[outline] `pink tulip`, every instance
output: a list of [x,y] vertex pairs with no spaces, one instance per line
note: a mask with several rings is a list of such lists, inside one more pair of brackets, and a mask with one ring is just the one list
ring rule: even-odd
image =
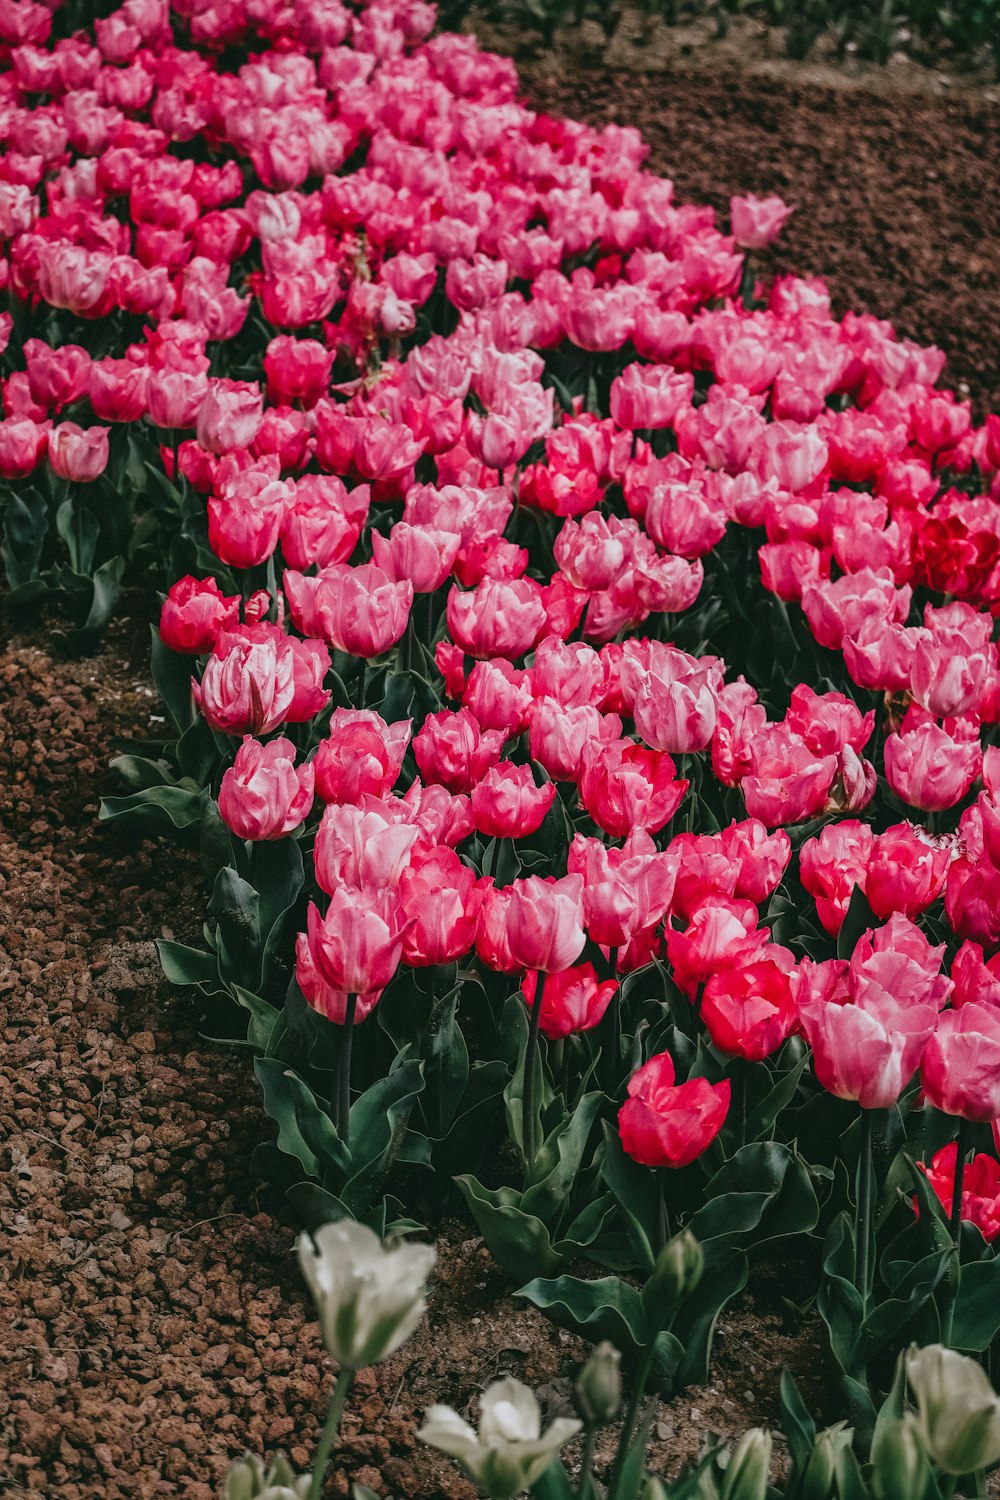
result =
[[489,837],[522,838],[537,832],[556,797],[556,786],[551,782],[540,788],[536,784],[530,766],[500,762],[485,772],[472,789],[471,806],[476,829]]
[[333,894],[324,916],[311,902],[308,911],[307,943],[310,957],[318,974],[333,990],[358,995],[382,989],[393,976],[399,963],[407,924],[396,892],[368,887],[360,890],[340,886]]
[[295,768],[295,750],[290,741],[280,737],[265,744],[246,735],[233,764],[223,775],[218,799],[219,811],[223,821],[238,838],[249,840],[272,840],[284,837],[304,821],[312,807],[314,774],[311,763]]
[[103,427],[91,427],[83,429],[73,422],[63,422],[52,428],[48,435],[48,457],[53,470],[62,478],[76,482],[93,482],[106,470],[109,455],[108,429]]
[[582,905],[583,879],[578,875],[569,875],[559,879],[552,877],[529,877],[512,883],[505,915],[506,941],[513,961],[527,969],[552,973],[568,968],[579,957],[585,942]]
[[886,777],[893,791],[905,802],[927,811],[938,811],[954,806],[967,793],[981,766],[981,753],[978,740],[957,740],[944,729],[931,722],[924,722],[902,734],[892,734],[885,740],[884,755]]
[[285,722],[295,694],[294,657],[291,646],[273,640],[257,641],[243,639],[232,631],[222,631],[206,665],[201,682],[193,684],[195,700],[211,728],[228,735],[266,735]]
[[971,1002],[941,1016],[924,1054],[922,1074],[924,1094],[930,1103],[947,1114],[978,1122],[990,1122],[1000,1117],[1000,1009],[993,1005]]
[[514,661],[531,650],[545,629],[546,619],[539,585],[528,579],[507,582],[486,578],[476,588],[466,592],[453,587],[447,599],[447,622],[451,636],[467,655],[479,658],[502,657]]
[[321,888],[331,894],[342,887],[360,890],[369,886],[396,890],[420,832],[403,801],[391,798],[381,799],[364,793],[358,804],[329,804],[324,811],[316,836],[314,851],[316,878]]
[[732,233],[737,244],[746,249],[760,249],[769,244],[779,233],[794,210],[775,194],[762,199],[748,194],[743,196],[733,196],[730,201]]
[[473,947],[482,905],[491,882],[477,878],[450,848],[441,847],[433,850],[415,851],[402,875],[399,888],[401,909],[409,924],[403,940],[403,958],[408,964],[416,966],[450,963],[467,953]]
[[336,648],[358,657],[371,658],[387,650],[399,640],[405,630],[413,597],[413,587],[409,581],[395,582],[373,563],[354,567],[344,564],[332,564],[311,578],[290,570],[284,574],[284,587],[295,626],[305,633],[318,636]]

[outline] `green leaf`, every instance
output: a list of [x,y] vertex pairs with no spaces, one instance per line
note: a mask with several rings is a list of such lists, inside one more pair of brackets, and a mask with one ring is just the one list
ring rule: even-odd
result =
[[552,1089],[542,1065],[540,1046],[529,1050],[525,1031],[525,1044],[522,1048],[515,1071],[503,1092],[509,1135],[525,1161],[525,1144],[523,1136],[523,1106],[526,1068],[531,1065],[534,1075],[534,1088],[535,1140],[542,1139],[542,1120],[553,1099]]
[[587,1280],[564,1275],[554,1279],[534,1278],[514,1295],[529,1301],[557,1324],[593,1343],[606,1338],[633,1361],[647,1348],[650,1335],[638,1291],[616,1276]]
[[122,754],[111,759],[110,766],[127,784],[139,790],[161,785],[175,785],[176,781],[166,761],[154,760],[131,754]]
[[751,1143],[737,1151],[712,1178],[705,1188],[707,1201],[691,1218],[688,1226],[702,1244],[719,1236],[731,1244],[738,1239],[747,1243],[759,1244],[782,1236],[807,1232],[815,1227],[819,1216],[819,1207],[812,1181],[806,1165],[793,1149],[781,1143],[764,1141]]
[[38,568],[49,526],[48,509],[44,498],[35,488],[18,492],[7,490],[2,546],[0,551],[3,561],[8,588],[11,592],[37,580]]
[[303,888],[305,878],[301,846],[296,838],[286,837],[252,844],[250,855],[250,875],[259,895],[259,930],[263,946],[262,959],[263,978],[267,978],[276,953],[280,948],[288,914],[293,910]]
[[829,1330],[832,1350],[843,1372],[855,1379],[860,1372],[858,1361],[858,1342],[864,1317],[863,1300],[854,1284],[855,1266],[854,1226],[846,1209],[834,1219],[826,1238],[822,1279],[817,1299],[817,1306]]
[[746,1124],[746,1136],[749,1141],[763,1140],[769,1136],[777,1119],[794,1099],[800,1081],[809,1061],[809,1054],[806,1050],[798,1063],[788,1070],[758,1104],[748,1114]]
[[389,1074],[361,1094],[350,1108],[351,1175],[340,1193],[354,1216],[360,1216],[374,1199],[376,1190],[388,1174],[405,1139],[414,1101],[424,1088],[423,1062],[399,1053]]
[[67,547],[73,571],[81,575],[90,575],[100,533],[100,523],[93,511],[78,496],[70,495],[59,507],[56,514],[56,527],[58,535]]
[[521,1195],[511,1188],[487,1189],[471,1174],[461,1174],[454,1179],[479,1230],[492,1256],[510,1276],[519,1279],[532,1270],[540,1269],[548,1274],[556,1271],[562,1263],[562,1257],[554,1248],[546,1225],[534,1215],[523,1212],[519,1204]]
[[804,1403],[794,1378],[788,1370],[783,1369],[780,1378],[780,1397],[783,1415],[782,1426],[789,1445],[794,1468],[799,1471],[804,1468],[815,1444],[816,1434],[815,1424]]
[[849,959],[862,935],[867,930],[878,925],[878,921],[859,886],[855,886],[852,892],[849,907],[837,939],[837,957],[841,959]]
[[350,1154],[338,1135],[329,1114],[299,1075],[274,1058],[258,1057],[254,1062],[255,1073],[262,1087],[266,1113],[278,1125],[277,1144],[280,1151],[298,1162],[307,1175],[320,1179],[330,1167],[341,1179],[349,1173],[351,1165]]
[[647,1276],[652,1274],[656,1260],[655,1246],[658,1240],[658,1191],[654,1172],[633,1161],[623,1150],[618,1132],[605,1122],[604,1131],[604,1150],[601,1167],[601,1176],[615,1198],[625,1222],[626,1233],[635,1253],[639,1269]]
[[238,985],[232,985],[232,991],[240,1006],[248,1012],[247,1039],[250,1044],[261,1051],[265,1051],[281,1012],[262,998]]
[[253,987],[260,976],[260,917],[258,892],[232,868],[227,866],[218,871],[207,911],[216,918],[220,961],[220,972],[227,981]]
[[425,1065],[426,1088],[421,1103],[424,1118],[432,1135],[439,1140],[446,1136],[461,1106],[470,1075],[469,1055],[465,1038],[456,1018],[462,991],[458,987],[435,1007],[421,1041]]
[[123,820],[145,832],[184,835],[184,843],[195,842],[203,813],[208,800],[208,792],[203,788],[195,790],[179,785],[175,786],[154,786],[129,796],[105,798],[101,800],[99,819],[103,821]]
[[534,1214],[550,1225],[566,1204],[580,1169],[587,1142],[604,1097],[599,1091],[584,1096],[573,1112],[564,1116],[554,1132],[544,1141],[532,1169],[533,1185],[525,1192],[522,1204],[523,1211]]
[[987,1349],[1000,1330],[1000,1258],[995,1255],[991,1258],[965,1264],[961,1269],[957,1298],[955,1303],[951,1342],[954,1348],[971,1353],[981,1353]]
[[576,1500],[577,1492],[571,1484],[562,1463],[555,1456],[542,1475],[531,1488],[529,1494],[537,1500]]
[[746,1255],[730,1243],[721,1239],[702,1245],[704,1256],[704,1269],[698,1284],[687,1294],[671,1322],[671,1329],[683,1348],[683,1358],[677,1371],[677,1385],[707,1381],[712,1344],[718,1319],[724,1307],[746,1285],[749,1269]]
[[173,723],[180,735],[193,721],[195,717],[192,694],[192,659],[188,656],[173,652],[163,645],[158,629],[152,625],[151,667],[154,683]]
[[208,786],[223,762],[215,736],[206,721],[199,715],[180,734],[176,742],[174,752],[179,770],[183,776],[202,786]]
[[120,594],[121,584],[125,569],[125,558],[116,555],[103,563],[92,576],[92,600],[88,614],[82,626],[84,631],[98,631],[106,625],[112,614]]
[[217,990],[222,988],[219,980],[216,955],[171,941],[158,940],[156,944],[162,969],[168,982],[181,986],[212,984]]

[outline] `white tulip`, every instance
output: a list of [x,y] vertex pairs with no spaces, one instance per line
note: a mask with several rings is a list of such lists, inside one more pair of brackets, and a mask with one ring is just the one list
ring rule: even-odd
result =
[[424,1442],[455,1458],[491,1500],[508,1500],[534,1485],[549,1466],[557,1451],[582,1428],[576,1419],[558,1418],[542,1433],[540,1405],[531,1389],[510,1376],[489,1386],[481,1398],[478,1433],[450,1407],[437,1404],[429,1408],[417,1436]]

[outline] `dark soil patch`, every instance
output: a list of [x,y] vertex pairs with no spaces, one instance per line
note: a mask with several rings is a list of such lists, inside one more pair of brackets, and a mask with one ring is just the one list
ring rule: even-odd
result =
[[867,87],[838,88],[806,76],[802,80],[741,73],[725,57],[713,59],[705,48],[697,75],[682,65],[653,73],[585,68],[558,70],[547,60],[517,59],[525,94],[531,107],[600,125],[610,121],[637,126],[651,147],[650,168],[673,178],[679,199],[713,204],[726,228],[731,195],[778,193],[797,209],[774,247],[754,260],[761,274],[819,275],[828,281],[836,312],[867,312],[892,321],[900,335],[940,346],[949,358],[942,382],[972,397],[979,418],[1000,406],[1000,157],[997,152],[1000,104],[973,93],[953,98],[895,88],[886,75],[870,74]]

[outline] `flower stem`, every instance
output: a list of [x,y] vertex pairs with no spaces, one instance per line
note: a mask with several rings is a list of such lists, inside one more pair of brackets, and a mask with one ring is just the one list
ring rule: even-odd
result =
[[357,999],[357,994],[349,994],[347,1001],[346,1013],[341,1038],[341,1045],[338,1063],[337,1090],[337,1126],[338,1134],[346,1146],[349,1140],[350,1086],[353,1036]]
[[323,1480],[331,1451],[337,1436],[345,1403],[355,1371],[348,1367],[342,1367],[338,1375],[314,1459],[307,1500],[321,1500]]
[[659,1253],[673,1237],[671,1220],[666,1198],[666,1186],[667,1174],[665,1169],[655,1169],[657,1184],[657,1230],[659,1243],[657,1249]]
[[522,1101],[522,1138],[525,1161],[525,1181],[529,1181],[537,1149],[535,1111],[535,1075],[538,1056],[538,1040],[544,976],[538,971],[534,1000],[530,1014],[529,1032],[526,1044]]
[[950,1218],[951,1232],[957,1248],[959,1243],[961,1228],[961,1216],[964,1178],[970,1131],[969,1122],[965,1119],[959,1119],[958,1132],[956,1144],[955,1173]]
[[861,1143],[859,1164],[856,1230],[856,1284],[866,1310],[870,1296],[872,1221],[872,1143],[874,1110],[863,1109],[861,1117]]
[[645,1351],[642,1363],[639,1369],[621,1432],[608,1487],[609,1496],[615,1495],[618,1482],[627,1457],[636,1422],[655,1359],[655,1333]]
[[581,1460],[579,1495],[580,1500],[589,1500],[593,1492],[592,1465],[597,1435],[597,1425],[591,1422],[586,1429]]

